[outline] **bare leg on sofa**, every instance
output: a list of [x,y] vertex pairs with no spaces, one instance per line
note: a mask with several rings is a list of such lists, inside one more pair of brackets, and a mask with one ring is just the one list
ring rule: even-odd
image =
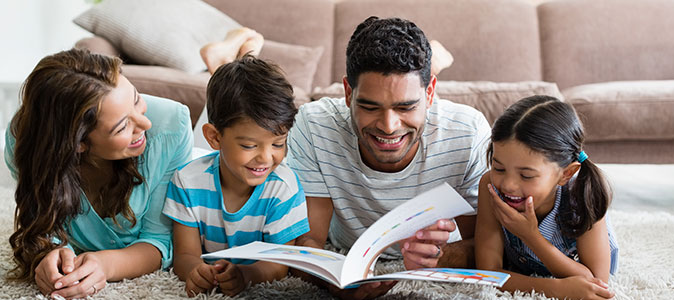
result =
[[249,51],[253,55],[259,54],[264,39],[259,33],[249,28],[242,27],[228,32],[228,33],[224,40],[207,44],[200,49],[201,56],[211,74],[215,72],[219,66],[233,61]]
[[443,69],[447,68],[452,65],[454,59],[450,52],[437,40],[429,41],[432,51],[431,64],[431,75],[438,75]]

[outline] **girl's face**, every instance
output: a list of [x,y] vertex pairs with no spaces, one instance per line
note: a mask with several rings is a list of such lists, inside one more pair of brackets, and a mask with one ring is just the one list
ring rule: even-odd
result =
[[145,102],[134,87],[124,76],[120,75],[117,86],[108,93],[101,103],[96,127],[89,135],[89,155],[92,160],[118,160],[140,156],[145,149],[146,145],[145,131],[149,129],[152,125],[150,121],[145,115],[147,107]]
[[556,186],[565,184],[568,180],[565,175],[564,170],[555,163],[548,161],[543,154],[534,151],[529,147],[514,139],[510,139],[505,141],[493,143],[493,154],[490,173],[491,182],[498,190],[502,198],[508,205],[521,212],[525,211],[525,199],[532,195],[536,214],[540,218],[545,216],[554,206]]

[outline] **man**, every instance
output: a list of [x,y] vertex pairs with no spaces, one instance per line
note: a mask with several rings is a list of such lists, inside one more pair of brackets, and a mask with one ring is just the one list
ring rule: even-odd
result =
[[[400,19],[379,19],[371,16],[357,27],[347,47],[347,74],[343,81],[345,92],[345,99],[322,99],[302,106],[289,133],[288,165],[296,171],[305,190],[311,231],[295,241],[300,245],[322,248],[328,237],[334,245],[340,248],[349,248],[361,233],[380,217],[403,202],[446,181],[476,208],[478,183],[486,168],[484,151],[490,134],[490,128],[484,116],[473,108],[433,98],[436,79],[431,73],[431,48],[424,34],[414,23]],[[459,232],[453,222],[444,219],[400,243],[401,250],[390,249],[383,253],[387,256],[399,257],[402,250],[407,269],[436,266],[446,242],[460,240],[459,230],[467,238],[472,238],[474,227],[474,216],[457,217]],[[371,284],[349,292],[339,290],[340,296],[361,298],[376,296],[390,289],[392,284]],[[471,247],[462,251],[449,251],[445,257],[473,252]]]

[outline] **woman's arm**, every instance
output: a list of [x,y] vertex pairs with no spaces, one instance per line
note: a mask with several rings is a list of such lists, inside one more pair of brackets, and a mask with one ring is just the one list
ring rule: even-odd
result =
[[59,295],[65,298],[82,298],[93,294],[104,287],[108,281],[117,281],[127,278],[132,278],[149,273],[159,268],[161,264],[161,253],[152,245],[145,243],[138,243],[122,249],[96,251],[98,252],[86,252],[79,255],[74,259],[74,270],[61,278],[55,283],[55,288],[60,289],[52,293],[52,296]]

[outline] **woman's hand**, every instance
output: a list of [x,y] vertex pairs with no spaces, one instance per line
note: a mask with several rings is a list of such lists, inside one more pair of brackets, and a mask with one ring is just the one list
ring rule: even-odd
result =
[[223,260],[217,262],[226,264],[223,271],[215,275],[215,277],[222,293],[226,295],[231,297],[236,295],[242,291],[246,288],[246,282],[244,278],[243,274],[241,270],[236,264]]
[[488,186],[494,215],[501,225],[507,229],[510,232],[518,237],[526,243],[539,236],[538,223],[533,204],[533,199],[530,195],[525,201],[525,212],[519,212],[515,209],[511,207],[500,198],[491,184]]
[[86,252],[74,258],[73,263],[73,270],[57,280],[54,286],[56,291],[52,292],[50,296],[60,296],[68,299],[75,298],[84,298],[95,294],[106,286],[107,282],[107,278],[104,265],[97,256],[95,252]]
[[202,263],[193,268],[187,277],[185,289],[188,296],[193,297],[200,293],[204,293],[212,289],[218,285],[215,275],[224,269],[223,259],[212,265]]
[[608,284],[599,279],[594,277],[578,276],[565,277],[567,278],[558,279],[559,282],[554,293],[556,297],[560,298],[577,299],[585,299],[589,300],[594,299],[612,299],[616,294],[608,289]]
[[60,288],[64,286],[62,285],[56,286],[57,281],[74,270],[74,264],[75,254],[71,249],[64,247],[58,248],[51,251],[41,260],[35,270],[35,280],[39,289],[45,296]]

